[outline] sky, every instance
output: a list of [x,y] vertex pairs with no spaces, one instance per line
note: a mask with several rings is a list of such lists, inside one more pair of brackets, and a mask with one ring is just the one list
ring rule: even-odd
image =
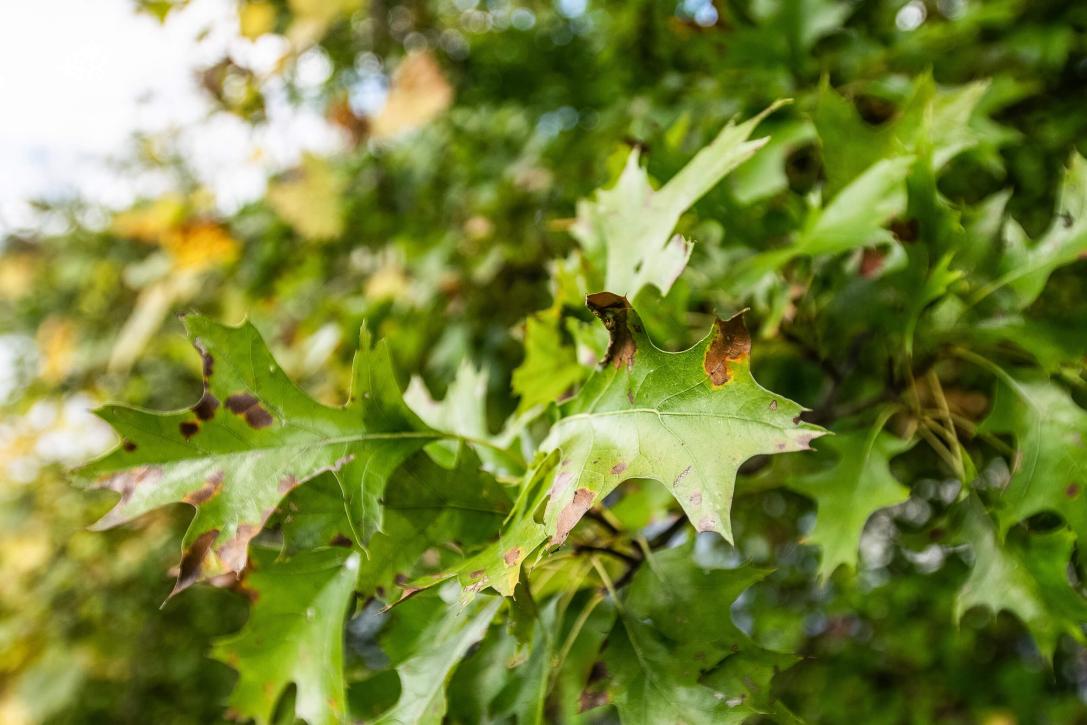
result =
[[267,170],[291,164],[304,148],[330,152],[340,140],[316,113],[277,102],[271,93],[268,127],[256,130],[223,113],[208,118],[208,103],[197,87],[197,71],[227,54],[255,69],[270,67],[285,49],[284,39],[269,35],[253,43],[237,36],[233,0],[195,0],[161,25],[152,17],[134,12],[130,0],[7,0],[0,3],[0,168],[0,235],[34,224],[27,200],[74,193],[117,209],[139,196],[165,191],[166,179],[122,173],[108,163],[129,153],[133,133],[180,128],[179,144],[201,179],[207,182],[227,210],[262,194]]
[[[148,15],[136,13],[130,0],[0,0],[0,246],[5,236],[46,223],[30,209],[29,200],[75,195],[117,210],[140,198],[168,192],[171,180],[163,174],[125,170],[115,162],[131,155],[134,133],[173,131],[177,147],[202,182],[213,191],[224,213],[263,194],[268,173],[294,165],[304,150],[331,153],[344,141],[324,119],[319,110],[288,103],[273,79],[265,88],[269,122],[257,130],[227,113],[213,113],[197,81],[198,72],[226,55],[257,72],[269,71],[287,49],[286,39],[268,34],[254,42],[238,37],[234,0],[192,0],[185,9],[172,13],[164,25]],[[33,339],[0,333],[0,402],[8,398],[24,375],[19,372],[33,359]],[[318,49],[305,52],[301,77],[319,85],[327,76],[328,64]],[[109,216],[102,213],[99,223],[108,223]]]

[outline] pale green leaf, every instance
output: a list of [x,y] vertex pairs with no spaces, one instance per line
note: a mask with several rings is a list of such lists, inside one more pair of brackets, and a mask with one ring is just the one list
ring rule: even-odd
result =
[[577,220],[571,231],[591,260],[605,271],[605,288],[633,298],[646,286],[654,286],[666,294],[685,267],[691,252],[691,244],[673,231],[682,214],[726,175],[749,158],[766,143],[767,139],[747,140],[763,118],[781,105],[777,103],[742,124],[726,126],[711,144],[702,149],[684,168],[658,190],[654,190],[645,171],[639,164],[638,149],[631,151],[622,174],[614,187],[599,191],[593,200],[579,202]]

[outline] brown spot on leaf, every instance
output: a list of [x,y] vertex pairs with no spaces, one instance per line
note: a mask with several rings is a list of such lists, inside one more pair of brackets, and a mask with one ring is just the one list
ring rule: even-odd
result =
[[330,545],[336,547],[349,548],[353,546],[351,539],[344,535],[337,533],[330,541]]
[[245,420],[251,427],[259,429],[272,424],[274,420],[270,413],[262,407],[258,405],[249,409],[245,414]]
[[171,598],[196,582],[201,578],[204,562],[212,545],[219,533],[217,529],[211,529],[201,534],[183,554],[179,567],[178,577],[174,587],[169,596]]
[[702,500],[702,494],[697,491],[690,495],[689,502],[692,506],[697,507],[701,506]]
[[612,363],[617,368],[633,366],[637,350],[637,345],[631,330],[633,312],[627,298],[608,292],[600,292],[586,296],[586,303],[589,308],[604,324],[610,335],[609,345],[601,364],[605,365]]
[[486,572],[482,569],[478,569],[471,572],[469,576],[472,580],[480,579]]
[[866,279],[870,279],[874,277],[879,273],[883,266],[886,256],[884,252],[878,249],[865,248],[862,253],[859,268],[859,273],[862,278]]
[[213,374],[214,362],[214,358],[201,343],[197,342],[195,346],[202,359],[202,371],[205,381],[209,379]]
[[220,404],[217,398],[211,394],[209,390],[205,389],[203,394],[197,404],[193,406],[192,410],[197,417],[201,420],[206,421],[212,418]]
[[127,452],[134,452],[137,448],[137,444],[130,440],[126,439],[122,441],[122,449]]
[[563,543],[572,529],[592,505],[595,495],[590,489],[580,488],[575,491],[572,501],[560,511],[557,521],[556,531],[550,542],[556,545]]
[[239,393],[229,396],[226,400],[226,405],[229,410],[236,414],[244,414],[250,408],[255,405],[259,404],[258,399],[249,393]]
[[917,241],[920,231],[920,226],[919,221],[915,218],[907,219],[893,219],[889,225],[889,229],[894,237],[900,242],[911,243]]
[[247,551],[249,543],[261,530],[261,525],[243,523],[238,525],[234,536],[216,550],[222,563],[229,571],[240,572],[244,569],[247,559]]
[[229,396],[225,401],[227,408],[236,414],[243,415],[248,425],[254,428],[262,428],[272,424],[274,420],[270,413],[262,406],[257,398],[248,393],[240,393]]
[[678,486],[685,477],[690,473],[692,466],[688,465],[677,475],[673,482],[673,487]]
[[503,558],[507,566],[511,567],[516,565],[520,559],[521,553],[520,547],[515,547],[504,552]]
[[701,519],[700,520],[697,525],[697,531],[702,532],[712,531],[716,530],[717,524],[716,520],[712,517],[707,516]]
[[608,695],[606,691],[591,691],[587,689],[580,694],[578,702],[578,712],[581,713],[608,704],[609,700]]
[[199,430],[199,423],[192,421],[182,421],[179,425],[179,430],[181,434],[185,439],[189,439],[195,435]]
[[620,461],[614,465],[611,469],[611,473],[615,475],[622,474],[627,468],[627,463]]
[[200,488],[185,495],[181,501],[196,506],[206,502],[218,494],[222,487],[224,476],[223,471],[217,471],[210,476]]
[[608,703],[609,699],[606,690],[601,686],[611,678],[604,661],[595,661],[588,676],[585,688],[579,698],[579,713]]
[[778,404],[776,400],[772,400],[769,405],[769,410],[773,412],[777,410],[778,406]]
[[562,495],[574,478],[574,474],[569,471],[560,471],[555,477],[549,490],[549,497],[556,498]]
[[1069,499],[1073,499],[1077,497],[1081,491],[1081,487],[1076,483],[1069,483],[1065,490],[1065,494]]
[[91,527],[95,530],[101,530],[109,528],[125,520],[125,517],[120,508],[130,499],[136,489],[142,486],[153,485],[163,477],[163,469],[159,466],[140,466],[106,477],[98,482],[97,487],[115,491],[121,494],[121,498],[116,507]]
[[280,479],[277,489],[282,494],[286,494],[298,486],[300,482],[293,474],[288,474]]
[[751,343],[750,337],[743,320],[743,310],[726,320],[716,319],[713,338],[705,354],[704,361],[704,369],[715,388],[732,380],[729,365],[746,359],[750,355]]

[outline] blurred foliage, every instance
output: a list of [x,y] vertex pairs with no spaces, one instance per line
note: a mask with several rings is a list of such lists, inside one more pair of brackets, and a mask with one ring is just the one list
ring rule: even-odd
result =
[[[342,150],[329,156],[307,155],[269,179],[265,196],[226,212],[166,139],[146,139],[141,163],[173,178],[174,191],[109,214],[78,200],[40,202],[40,226],[4,239],[0,255],[0,325],[13,376],[0,423],[0,562],[0,721],[204,722],[220,720],[236,677],[208,656],[214,639],[238,631],[247,616],[245,596],[203,585],[165,604],[186,506],[157,512],[103,535],[84,531],[108,507],[110,495],[71,490],[63,471],[110,446],[112,434],[85,410],[108,399],[154,409],[178,409],[200,398],[201,370],[176,315],[191,309],[233,325],[248,316],[288,375],[324,404],[344,402],[360,325],[387,341],[396,366],[441,401],[467,361],[485,372],[468,398],[485,407],[474,436],[495,436],[509,415],[530,416],[583,381],[605,345],[582,299],[602,288],[604,270],[575,241],[578,201],[617,182],[634,148],[654,189],[673,178],[734,118],[750,118],[783,97],[793,100],[757,126],[768,145],[681,213],[675,231],[695,241],[688,266],[670,290],[645,289],[633,298],[648,333],[665,350],[685,349],[703,336],[714,316],[749,307],[755,377],[767,388],[813,409],[807,418],[841,434],[817,453],[754,459],[742,468],[732,515],[735,546],[702,534],[690,554],[705,566],[768,568],[714,606],[751,641],[750,672],[764,672],[763,651],[797,653],[769,686],[779,709],[751,700],[772,721],[1087,723],[1087,652],[1076,607],[1050,601],[1029,583],[1051,576],[1014,563],[1038,547],[1060,542],[1054,567],[1071,596],[1082,594],[1085,465],[1075,437],[1085,393],[1084,163],[1087,146],[1087,5],[1049,0],[758,0],[657,2],[412,0],[239,0],[236,16],[246,43],[281,37],[282,56],[269,74],[226,56],[200,76],[215,109],[261,129],[272,94],[321,114],[342,133]],[[468,649],[469,623],[441,620],[436,596],[419,596],[383,620],[372,604],[351,608],[346,643],[347,704],[359,719],[412,705],[389,666],[407,663],[421,631],[465,658],[449,680],[448,713],[459,723],[531,718],[529,676],[550,645],[494,627],[477,649]],[[567,596],[539,586],[537,619],[564,637],[580,621],[547,702],[548,721],[606,721],[633,705],[598,681],[600,644],[620,619],[610,655],[646,634],[637,620],[600,601],[595,571],[586,563]],[[857,513],[817,488],[819,481],[861,479],[870,464],[891,494],[872,503],[861,537],[835,556],[857,570],[825,564],[824,505]],[[571,546],[598,546],[612,525],[653,538],[670,527],[677,507],[657,484],[633,480],[608,499],[607,526],[597,523]],[[998,579],[987,596],[1017,595],[1005,612],[960,608],[957,597],[982,557],[978,541],[995,542],[1019,589]],[[1043,435],[1004,397],[1018,389],[1043,390],[1054,417]],[[880,448],[880,461],[836,465],[881,435],[913,443]],[[635,575],[625,601],[637,612],[654,606]],[[137,2],[166,23],[183,1]],[[1035,473],[1051,499],[1020,495]],[[315,63],[326,70],[316,86],[305,71]],[[730,672],[708,674],[730,694]],[[619,579],[623,560],[604,564]],[[473,612],[496,606],[482,595]]]

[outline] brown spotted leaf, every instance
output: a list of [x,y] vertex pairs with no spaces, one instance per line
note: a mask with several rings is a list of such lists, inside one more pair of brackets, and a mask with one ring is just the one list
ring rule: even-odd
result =
[[799,421],[800,406],[757,385],[749,369],[750,338],[739,315],[716,321],[710,333],[691,349],[673,354],[654,347],[626,298],[605,292],[588,296],[588,305],[609,330],[612,340],[603,363],[577,395],[561,408],[562,416],[543,445],[546,451],[559,450],[561,459],[553,475],[545,522],[553,544],[561,544],[586,511],[628,478],[654,479],[667,486],[700,531],[716,531],[731,541],[730,512],[736,473],[740,465],[752,456],[808,449],[811,441],[825,432],[817,426]]
[[100,529],[112,527],[159,507],[180,501],[194,506],[197,512],[184,538],[184,552],[174,593],[203,578],[242,571],[246,564],[248,544],[289,491],[325,471],[335,472],[341,484],[355,538],[363,545],[382,524],[380,500],[388,477],[409,455],[436,437],[402,402],[386,349],[379,343],[373,350],[366,332],[354,364],[353,400],[342,408],[321,405],[295,386],[278,366],[255,328],[248,323],[236,328],[222,326],[197,315],[185,319],[190,338],[203,357],[205,386],[201,399],[189,409],[160,413],[109,405],[97,411],[124,439],[119,447],[80,472],[122,495],[116,506],[95,525]]

